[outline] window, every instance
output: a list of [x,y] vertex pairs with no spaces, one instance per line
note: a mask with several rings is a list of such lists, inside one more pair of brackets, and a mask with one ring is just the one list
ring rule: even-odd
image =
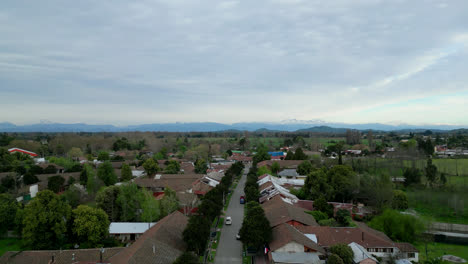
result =
[[407,257],[410,258],[415,258],[415,253],[411,252],[409,252],[408,254],[407,252]]

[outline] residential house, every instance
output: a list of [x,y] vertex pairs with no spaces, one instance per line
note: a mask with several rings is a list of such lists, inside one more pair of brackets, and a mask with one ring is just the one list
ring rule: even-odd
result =
[[311,239],[289,224],[283,223],[273,228],[272,231],[273,239],[269,246],[270,246],[269,259],[271,263],[317,263],[315,264],[323,263],[326,256],[326,251]]
[[[336,214],[338,210],[346,210],[350,212],[350,214],[353,218],[356,216],[364,217],[366,215],[370,213],[370,211],[365,208],[363,204],[359,204],[357,205],[350,203],[329,202],[327,203],[333,205],[334,210],[334,214]],[[299,200],[294,204],[297,206],[309,211],[314,211],[313,202],[312,200]]]
[[176,211],[161,220],[147,231],[130,246],[122,250],[108,259],[108,263],[117,264],[172,264],[186,249],[186,245],[183,239],[183,232],[188,223],[188,217],[177,211]]
[[159,192],[163,191],[167,188],[171,188],[173,190],[177,192],[185,192],[192,193],[192,184],[196,181],[204,177],[204,174],[156,174],[153,178],[149,178],[141,177],[133,180],[139,187],[148,189],[153,192]]
[[307,175],[299,175],[299,173],[297,173],[296,169],[285,169],[278,173],[278,177],[282,178],[295,179],[300,179],[304,181],[307,177]]
[[354,242],[366,250],[373,258],[379,257],[384,258],[394,257],[397,258],[405,258],[412,257],[410,260],[418,261],[418,253],[417,249],[406,244],[400,246],[400,243],[395,243],[383,233],[373,229],[362,223],[358,223],[358,227],[339,227],[317,226],[297,226],[297,229],[306,235],[312,235],[316,237],[318,244],[328,250],[332,246],[338,244],[349,244]]
[[111,222],[109,228],[109,235],[120,241],[124,243],[134,241],[140,237],[144,233],[149,229],[157,223],[137,222]]
[[261,205],[264,210],[266,216],[270,223],[271,227],[275,227],[281,224],[286,223],[292,226],[318,226],[318,225],[313,216],[304,212],[304,209],[297,207],[292,204],[288,203],[287,200],[279,196],[277,196],[266,202]]
[[274,162],[276,162],[281,166],[279,167],[283,169],[287,168],[292,169],[297,169],[298,165],[305,161],[303,160],[264,160],[266,161],[259,162],[257,165],[258,168],[265,166],[267,166],[268,168],[272,168],[271,167]]
[[204,195],[219,184],[221,182],[219,181],[214,179],[206,175],[207,176],[203,176],[203,178],[196,180],[192,185],[192,190],[195,194],[203,196]]
[[278,195],[284,198],[289,200],[291,202],[297,202],[298,198],[295,195],[291,194],[289,190],[285,187],[297,186],[301,186],[304,184],[304,180],[299,180],[279,178],[267,174],[260,176],[257,182],[259,186],[260,197],[259,202],[262,203]]

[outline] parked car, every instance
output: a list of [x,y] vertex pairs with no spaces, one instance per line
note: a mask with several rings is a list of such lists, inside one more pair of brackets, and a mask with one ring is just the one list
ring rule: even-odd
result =
[[240,240],[240,234],[238,232],[236,235],[236,239],[239,240]]
[[227,216],[225,221],[225,225],[231,225],[232,224],[232,220],[230,216]]
[[244,196],[240,196],[240,204],[244,204],[245,203],[245,199]]

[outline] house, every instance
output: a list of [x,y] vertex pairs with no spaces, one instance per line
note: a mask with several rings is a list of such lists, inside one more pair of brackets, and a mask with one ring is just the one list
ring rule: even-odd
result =
[[151,178],[147,178],[141,177],[133,180],[139,187],[148,189],[153,192],[160,192],[165,190],[165,188],[170,188],[177,192],[188,192],[188,193],[192,192],[192,184],[196,181],[204,177],[204,174],[158,174]]
[[281,166],[279,167],[284,169],[286,168],[293,169],[297,169],[298,165],[305,161],[303,160],[264,160],[266,161],[259,162],[257,165],[258,168],[265,166],[269,167],[267,168],[271,168],[271,167],[274,162],[276,162]]
[[305,175],[299,175],[296,170],[297,169],[285,169],[278,173],[278,177],[282,178],[295,179],[300,179],[304,180],[308,177]]
[[219,184],[221,182],[208,176],[204,176],[204,177],[195,181],[192,185],[192,192],[198,195],[204,195]]
[[107,262],[114,264],[167,264],[172,264],[186,249],[186,245],[183,239],[183,232],[188,223],[188,217],[177,211],[165,217],[147,231],[131,245],[109,258]]
[[266,202],[261,205],[264,210],[266,216],[270,223],[271,227],[275,227],[279,225],[284,223],[288,224],[292,226],[318,226],[318,225],[313,216],[304,212],[304,210],[289,203],[279,196],[277,196]]
[[284,185],[291,186],[301,186],[304,184],[304,180],[299,180],[279,178],[270,175],[267,174],[260,176],[257,182],[259,186],[260,197],[259,202],[262,203],[278,195],[284,198],[289,200],[290,203],[295,202],[299,199],[295,195],[291,194],[289,190],[282,186]]
[[[353,205],[355,204],[349,203],[328,202],[328,204],[334,205],[333,206],[334,210],[334,214],[336,214],[338,210],[345,210],[349,211],[351,216],[354,218],[356,215],[362,217],[363,217],[371,212],[367,210],[366,209],[363,204]],[[309,211],[314,211],[313,202],[312,200],[299,200],[294,204],[297,206]]]
[[144,233],[149,229],[157,223],[135,222],[111,222],[109,228],[109,235],[124,243],[131,241],[134,241],[140,237]]
[[7,150],[12,154],[15,153],[19,153],[26,154],[32,157],[36,157],[39,155],[35,153],[34,152],[18,148],[11,148]]
[[228,160],[233,161],[237,161],[245,163],[249,163],[252,162],[252,157],[247,156],[247,154],[245,153],[238,153],[233,151],[233,153],[228,159]]
[[347,245],[352,249],[353,253],[353,262],[356,264],[374,264],[378,263],[378,260],[371,255],[365,248],[358,244],[354,242],[351,243]]
[[277,226],[272,229],[272,241],[269,246],[270,246],[269,260],[273,263],[323,263],[326,256],[326,251],[316,243],[309,237],[300,232],[293,226],[284,223]]
[[24,251],[9,251],[0,257],[0,263],[17,264],[30,264],[34,263],[59,264],[82,263],[92,264],[103,263],[110,263],[106,260],[125,249],[120,247],[117,248],[101,248],[85,249],[63,250],[46,250]]
[[373,257],[390,258],[390,257],[410,259],[416,262],[418,261],[418,251],[411,244],[405,243],[402,246],[401,243],[395,243],[383,233],[369,227],[363,223],[357,222],[358,227],[339,227],[317,226],[297,226],[296,228],[305,235],[311,235],[315,236],[317,240],[317,244],[323,247],[327,250],[332,246],[338,244],[348,244],[355,243],[362,247],[368,253]]
[[271,160],[282,160],[286,157],[286,153],[281,151],[279,152],[269,152],[267,153],[271,156]]

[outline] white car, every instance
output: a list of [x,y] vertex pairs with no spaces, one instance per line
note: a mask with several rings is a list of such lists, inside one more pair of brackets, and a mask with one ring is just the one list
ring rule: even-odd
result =
[[232,220],[230,216],[227,216],[225,222],[226,225],[231,225],[232,224]]

